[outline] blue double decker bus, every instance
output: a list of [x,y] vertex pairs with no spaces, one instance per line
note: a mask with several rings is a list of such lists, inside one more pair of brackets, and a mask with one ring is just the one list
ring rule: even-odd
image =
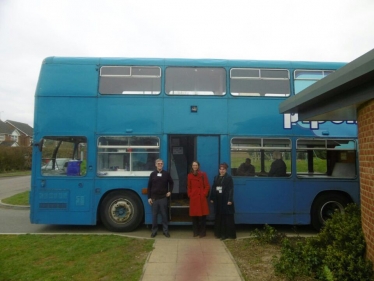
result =
[[[161,158],[173,177],[175,185],[170,201],[170,224],[192,224],[188,215],[187,176],[193,159],[199,161],[211,184],[221,162],[227,162],[234,180],[235,220],[237,224],[279,224],[300,225],[311,224],[318,230],[336,209],[341,211],[350,202],[359,203],[359,184],[356,123],[345,120],[301,122],[296,115],[279,113],[279,104],[288,97],[294,95],[341,67],[341,63],[196,59],[90,58],[49,57],[43,61],[35,96],[34,134],[32,180],[30,198],[30,218],[32,223],[46,224],[94,225],[101,221],[110,231],[131,231],[143,224],[152,224],[151,209],[147,202],[146,189],[149,175],[155,168],[155,160]],[[288,168],[283,176],[269,176],[269,170],[275,154],[280,155]],[[249,157],[256,173],[249,175],[241,174],[239,167]],[[212,208],[208,220],[214,218]]]

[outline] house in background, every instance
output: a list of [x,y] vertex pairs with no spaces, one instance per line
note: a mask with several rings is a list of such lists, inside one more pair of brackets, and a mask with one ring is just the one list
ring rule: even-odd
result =
[[27,124],[19,122],[8,120],[4,122],[0,120],[0,146],[14,147],[21,146],[29,146],[32,144],[33,128]]

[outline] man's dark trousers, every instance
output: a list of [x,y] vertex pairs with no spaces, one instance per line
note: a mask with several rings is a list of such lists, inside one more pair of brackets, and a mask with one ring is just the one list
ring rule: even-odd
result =
[[157,233],[158,229],[158,222],[157,218],[159,213],[161,214],[162,220],[163,229],[163,233],[168,233],[168,225],[167,208],[168,206],[167,197],[161,199],[153,200],[152,209],[152,234],[153,234]]

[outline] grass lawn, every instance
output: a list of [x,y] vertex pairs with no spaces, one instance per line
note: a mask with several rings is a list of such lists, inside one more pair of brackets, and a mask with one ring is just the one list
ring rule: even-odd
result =
[[29,205],[29,197],[30,191],[26,191],[15,195],[8,198],[7,198],[0,200],[4,203],[12,205]]
[[[0,280],[18,281],[27,280],[119,280],[139,281],[147,256],[153,248],[154,240],[142,239],[137,239],[114,235],[0,235]],[[3,203],[18,205],[29,205],[29,191],[27,191],[2,200]]]
[[0,178],[3,177],[9,177],[20,176],[24,176],[31,175],[31,171],[29,170],[25,170],[27,171],[18,171],[4,172],[0,172]]
[[143,267],[149,252],[152,251],[154,240],[129,238],[115,235],[2,235],[0,241],[0,280],[18,281],[27,280],[106,280],[114,281],[119,280],[138,281],[142,273]]

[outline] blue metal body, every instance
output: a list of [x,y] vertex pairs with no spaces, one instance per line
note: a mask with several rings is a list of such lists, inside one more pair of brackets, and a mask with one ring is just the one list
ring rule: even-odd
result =
[[[291,72],[295,69],[336,69],[344,65],[340,63],[324,63],[302,62],[218,60],[102,58],[61,58],[51,57],[44,60],[41,69],[35,97],[34,141],[38,141],[46,136],[85,136],[87,140],[87,174],[81,177],[46,177],[40,173],[41,159],[38,147],[33,148],[32,184],[30,201],[31,207],[30,219],[32,223],[93,225],[97,222],[100,203],[104,195],[115,189],[124,189],[132,191],[140,198],[144,209],[144,223],[150,224],[152,218],[146,195],[142,194],[141,190],[147,187],[148,177],[101,177],[96,174],[97,166],[97,140],[102,135],[129,136],[133,135],[156,136],[160,138],[160,155],[168,169],[169,150],[169,135],[189,135],[197,136],[197,154],[204,170],[207,172],[211,183],[218,172],[218,163],[225,161],[230,165],[230,141],[232,137],[283,137],[291,139],[294,147],[296,137],[321,136],[328,130],[330,137],[355,138],[357,134],[356,124],[313,123],[318,129],[311,130],[311,123],[291,122],[291,117],[279,114],[278,106],[285,98],[276,97],[270,98],[232,96],[229,91],[229,73],[231,67],[263,67],[287,69]],[[338,190],[347,193],[354,202],[359,202],[359,182],[357,178],[348,180],[299,179],[293,172],[290,178],[244,178],[234,177],[236,216],[236,224],[309,224],[311,204],[318,193],[328,190]],[[191,66],[222,67],[226,69],[227,77],[227,94],[222,96],[169,96],[164,91],[164,82],[159,95],[102,95],[98,93],[99,81],[99,68],[104,65],[139,65],[160,66],[163,75],[167,66]],[[58,208],[45,210],[39,208],[40,204],[50,202],[67,204],[65,209]],[[198,113],[191,112],[191,106],[197,106]]]

